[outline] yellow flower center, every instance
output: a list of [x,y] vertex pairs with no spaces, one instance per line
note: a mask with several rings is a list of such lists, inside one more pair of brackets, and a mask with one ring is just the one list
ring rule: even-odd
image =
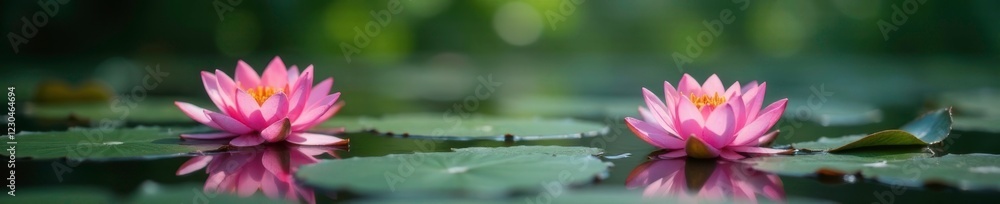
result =
[[697,97],[692,93],[689,98],[694,105],[699,109],[700,109],[705,106],[715,107],[726,102],[726,98],[723,96],[719,96],[719,94],[715,92],[713,96],[706,95]]
[[271,96],[278,93],[280,93],[283,91],[281,89],[277,89],[267,86],[261,86],[247,90],[247,92],[250,96],[254,98],[259,105],[261,105]]

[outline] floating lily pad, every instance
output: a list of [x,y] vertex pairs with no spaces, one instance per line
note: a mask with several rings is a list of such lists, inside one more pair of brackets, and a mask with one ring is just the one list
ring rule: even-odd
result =
[[22,132],[16,136],[18,150],[16,156],[20,159],[28,158],[37,159],[44,159],[61,158],[76,159],[99,160],[129,158],[150,158],[180,155],[189,153],[218,150],[223,144],[199,143],[189,142],[180,140],[179,134],[187,132],[203,131],[205,129],[181,129],[140,127],[131,129],[97,129],[83,128],[60,132]]
[[596,155],[603,154],[603,150],[598,148],[586,147],[549,146],[515,146],[513,147],[502,147],[496,148],[480,147],[458,148],[452,150],[456,152],[464,152],[484,154],[516,155],[525,154],[535,154],[558,155],[573,155],[577,156]]
[[[491,117],[471,115],[464,119],[458,112],[453,114],[411,114],[386,116],[377,119],[367,118],[358,118],[357,123],[362,129],[375,131],[387,135],[410,137],[419,137],[462,140],[480,139],[497,140],[524,140],[547,139],[577,138],[600,135],[607,132],[608,128],[602,124],[571,119],[510,118]],[[328,121],[320,126],[326,128],[337,127],[338,125]],[[355,124],[351,122],[343,122],[349,126]]]
[[888,130],[866,135],[854,135],[835,138],[828,138],[824,137],[817,141],[791,144],[793,147],[806,150],[817,151],[822,150],[824,151],[835,152],[860,148],[864,147],[883,146],[926,145],[937,143],[943,141],[950,133],[952,121],[950,113],[950,109],[941,109],[926,114],[905,125],[897,130]]
[[193,184],[170,185],[166,186],[155,184],[145,183],[131,198],[132,203],[141,203],[150,204],[161,203],[165,204],[184,203],[279,203],[295,203],[279,198],[277,200],[266,197],[262,194],[255,194],[248,197],[243,197],[223,192],[204,192],[203,185]]
[[947,155],[940,157],[933,157],[928,153],[873,153],[850,155],[822,153],[811,155],[781,156],[752,158],[744,161],[753,164],[755,169],[785,175],[796,176],[821,175],[834,177],[859,174],[863,177],[889,184],[916,187],[931,185],[936,186],[942,185],[955,187],[961,189],[1000,189],[1000,155],[982,154]]
[[[26,115],[44,119],[54,119],[59,120],[72,118],[79,119],[88,120],[92,122],[98,122],[103,119],[116,120],[139,123],[176,123],[189,122],[194,123],[194,121],[180,111],[174,103],[175,99],[149,97],[141,101],[136,101],[128,102],[123,100],[99,103],[83,103],[63,104],[41,105],[34,105],[27,109]],[[201,107],[214,110],[215,106],[210,103],[203,102],[195,104]]]
[[509,192],[527,190],[539,190],[543,188],[542,183],[554,182],[560,186],[590,182],[609,169],[610,164],[591,156],[578,156],[535,154],[507,155],[503,154],[485,154],[470,152],[448,152],[446,153],[420,153],[379,157],[366,157],[324,161],[316,164],[301,167],[296,176],[307,185],[329,190],[347,190],[364,194],[378,194],[389,193],[402,194],[455,193],[490,196],[502,195]]

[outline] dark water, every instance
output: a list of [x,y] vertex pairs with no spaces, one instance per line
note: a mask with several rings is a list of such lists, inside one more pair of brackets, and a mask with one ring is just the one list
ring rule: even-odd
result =
[[[686,187],[690,189],[711,185],[714,180],[707,178],[721,172],[730,179],[745,180],[757,180],[776,179],[767,183],[748,187],[758,193],[758,198],[765,199],[770,197],[763,192],[768,189],[784,192],[778,197],[810,198],[845,203],[982,202],[991,200],[995,193],[982,191],[963,191],[946,188],[914,188],[893,186],[862,179],[857,179],[780,176],[749,170],[741,164],[704,161],[683,161],[649,161],[646,156],[656,149],[637,138],[621,124],[612,124],[611,131],[606,135],[580,139],[523,141],[432,141],[393,137],[368,133],[354,133],[343,136],[352,140],[349,149],[332,150],[336,155],[321,154],[317,159],[331,159],[357,157],[370,157],[431,151],[441,152],[463,147],[497,147],[521,145],[541,145],[586,146],[605,149],[605,156],[632,154],[624,158],[613,159],[601,158],[614,163],[609,176],[590,185],[585,185],[577,188],[594,188],[598,187],[629,188],[634,191],[642,191],[646,188],[642,180],[630,181],[634,175],[645,173],[655,178],[670,179],[668,174],[682,168],[688,172]],[[210,176],[202,169],[183,176],[175,176],[178,168],[192,157],[185,156],[165,159],[134,161],[85,162],[58,177],[51,164],[59,160],[30,160],[17,163],[27,170],[17,174],[21,178],[31,178],[18,180],[21,191],[43,190],[52,187],[79,186],[94,188],[109,189],[118,196],[127,197],[137,192],[144,183],[151,181],[164,185],[194,183],[202,186]],[[316,192],[315,197],[319,203],[363,200],[370,199],[343,192]],[[956,142],[951,151],[959,153],[1000,153],[995,149],[981,143],[968,143]],[[974,139],[982,141],[991,134],[968,132],[952,132],[968,142]],[[782,138],[786,140],[808,140],[808,138]],[[693,172],[703,172],[700,179]],[[286,148],[276,148],[280,151],[290,151]],[[803,127],[821,129],[821,127]],[[254,194],[263,194],[258,190]],[[745,169],[732,171],[728,169]]]

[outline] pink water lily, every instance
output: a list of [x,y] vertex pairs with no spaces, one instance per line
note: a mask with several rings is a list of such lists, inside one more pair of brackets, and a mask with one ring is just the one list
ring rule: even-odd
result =
[[201,79],[210,98],[220,111],[215,112],[184,102],[174,102],[190,118],[209,127],[223,131],[218,133],[186,134],[180,136],[185,139],[230,139],[229,144],[236,146],[248,146],[285,141],[303,145],[345,145],[349,141],[332,136],[305,132],[312,127],[330,118],[342,107],[344,103],[336,103],[341,93],[329,94],[333,83],[333,78],[328,78],[313,86],[313,66],[310,65],[300,73],[296,65],[287,68],[279,57],[275,57],[268,65],[261,76],[247,64],[241,60],[237,64],[235,72],[236,80],[218,69],[213,72],[201,71]]
[[785,150],[773,149],[764,147],[776,138],[778,131],[766,133],[780,118],[786,106],[787,99],[781,99],[761,109],[766,89],[767,82],[759,84],[755,81],[742,85],[737,82],[725,89],[718,76],[713,74],[702,85],[689,75],[685,73],[676,89],[668,82],[664,83],[666,101],[662,100],[646,88],[642,88],[647,108],[638,107],[643,120],[630,117],[625,118],[627,125],[639,138],[659,148],[669,151],[658,156],[662,158],[672,158],[688,156],[698,158],[712,158],[721,157],[734,160],[744,158],[740,153],[768,154],[788,152]]

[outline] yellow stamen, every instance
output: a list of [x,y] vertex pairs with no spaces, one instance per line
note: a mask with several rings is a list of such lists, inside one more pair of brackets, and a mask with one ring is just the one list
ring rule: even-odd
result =
[[717,94],[715,92],[713,96],[703,95],[705,96],[696,97],[692,92],[689,97],[689,98],[694,105],[699,109],[707,105],[714,108],[715,107],[726,102],[726,98],[723,96],[719,96],[718,92]]
[[254,98],[259,105],[261,105],[271,96],[278,93],[280,93],[283,91],[281,89],[277,89],[267,86],[261,86],[247,90],[247,92],[250,96]]

